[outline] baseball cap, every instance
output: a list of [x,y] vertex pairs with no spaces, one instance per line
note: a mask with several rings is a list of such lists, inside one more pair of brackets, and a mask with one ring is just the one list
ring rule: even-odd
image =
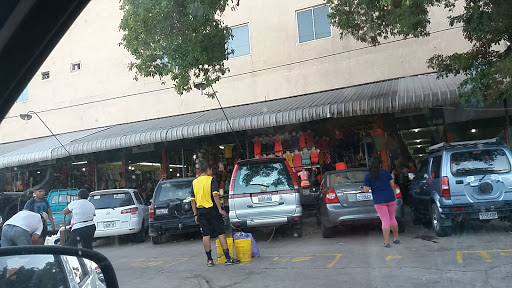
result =
[[48,216],[46,212],[40,212],[38,213],[42,216],[40,217],[43,217],[45,221],[48,221]]

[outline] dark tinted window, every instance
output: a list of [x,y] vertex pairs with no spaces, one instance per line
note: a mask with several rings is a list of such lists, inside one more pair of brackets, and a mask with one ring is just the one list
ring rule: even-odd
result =
[[157,188],[155,194],[155,201],[158,202],[165,201],[171,199],[185,199],[191,195],[192,181],[187,181],[183,182],[164,182],[160,183]]
[[293,181],[289,172],[288,169],[283,162],[259,162],[255,161],[255,162],[240,164],[236,177],[234,192],[235,194],[252,193],[271,191],[281,191],[294,189]]
[[451,171],[454,176],[467,176],[487,174],[497,174],[510,172],[511,167],[508,157],[503,149],[486,149],[482,150],[476,150],[451,153],[450,164]]
[[135,192],[134,195],[136,200],[138,204],[143,205],[144,203],[141,196],[138,192]]
[[96,209],[116,208],[121,207],[134,205],[133,198],[129,192],[119,192],[121,193],[103,194],[90,195],[89,200],[94,205]]
[[434,179],[439,179],[441,176],[441,172],[442,156],[436,156],[438,157],[434,157],[432,161],[432,166],[431,171],[433,180]]
[[423,181],[427,179],[428,178],[427,174],[428,170],[429,159],[426,159],[421,162],[421,163],[417,174],[415,178],[415,180]]

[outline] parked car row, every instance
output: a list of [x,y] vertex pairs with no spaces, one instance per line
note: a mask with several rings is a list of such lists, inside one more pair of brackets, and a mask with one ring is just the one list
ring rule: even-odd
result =
[[[512,154],[508,148],[497,143],[497,139],[443,144],[430,147],[430,152],[421,163],[417,174],[413,176],[409,191],[412,222],[418,224],[430,221],[434,232],[439,236],[447,236],[451,234],[453,226],[466,220],[489,221],[493,219],[512,222],[512,175],[511,166]],[[154,244],[162,243],[164,236],[199,231],[199,225],[195,223],[190,197],[193,177],[160,181],[155,189],[151,203],[146,203],[141,195],[135,189],[118,189],[95,191],[90,194],[89,200],[96,208],[95,222],[96,226],[95,238],[133,234],[135,242],[143,242],[148,234]],[[298,179],[287,161],[280,157],[239,160],[234,169],[229,187],[229,217],[226,223],[227,230],[279,226],[287,226],[294,237],[302,237],[303,210]],[[363,192],[363,181],[368,169],[347,169],[325,172],[319,189],[314,192],[316,219],[324,238],[333,237],[336,228],[341,226],[362,225],[381,222],[372,201],[372,194]],[[48,197],[57,227],[68,223],[59,218],[63,209],[76,197],[77,190],[52,190]],[[5,193],[0,194],[0,200],[17,197],[19,206],[4,205],[0,219],[6,219],[27,200],[23,193]],[[396,186],[397,203],[395,212],[400,232],[405,232],[405,213],[401,190]]]

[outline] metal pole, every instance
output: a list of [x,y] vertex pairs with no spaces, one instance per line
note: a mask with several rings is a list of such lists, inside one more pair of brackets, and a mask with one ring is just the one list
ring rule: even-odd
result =
[[249,145],[247,137],[247,135],[245,141],[246,139],[246,148],[247,154],[246,152],[247,158],[248,160],[249,158]]
[[369,165],[368,152],[367,148],[366,135],[366,131],[363,131],[363,139],[364,143],[365,157],[366,166],[368,169]]
[[509,147],[512,145],[512,139],[510,123],[509,114],[508,110],[507,99],[505,99],[503,100],[504,106],[505,118],[506,122],[507,136],[507,143]]
[[95,184],[94,190],[97,191],[98,189],[98,185],[97,170],[97,164],[95,160],[94,162],[94,186]]
[[181,154],[182,158],[182,178],[185,178],[186,171],[185,167],[184,152],[183,145],[181,151],[182,156]]

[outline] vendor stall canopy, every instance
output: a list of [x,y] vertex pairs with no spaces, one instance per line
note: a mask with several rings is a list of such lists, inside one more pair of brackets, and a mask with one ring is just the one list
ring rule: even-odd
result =
[[[457,87],[464,78],[460,76],[436,79],[436,74],[425,74],[360,85],[286,98],[226,108],[225,112],[234,130],[239,131],[294,124],[329,118],[336,118],[398,112],[408,110],[448,105],[457,103]],[[80,131],[57,135],[63,144],[71,154],[76,155],[176,140],[230,132],[230,128],[220,109],[199,112]],[[10,167],[67,157],[67,153],[52,136],[27,140],[0,145],[0,168]]]

